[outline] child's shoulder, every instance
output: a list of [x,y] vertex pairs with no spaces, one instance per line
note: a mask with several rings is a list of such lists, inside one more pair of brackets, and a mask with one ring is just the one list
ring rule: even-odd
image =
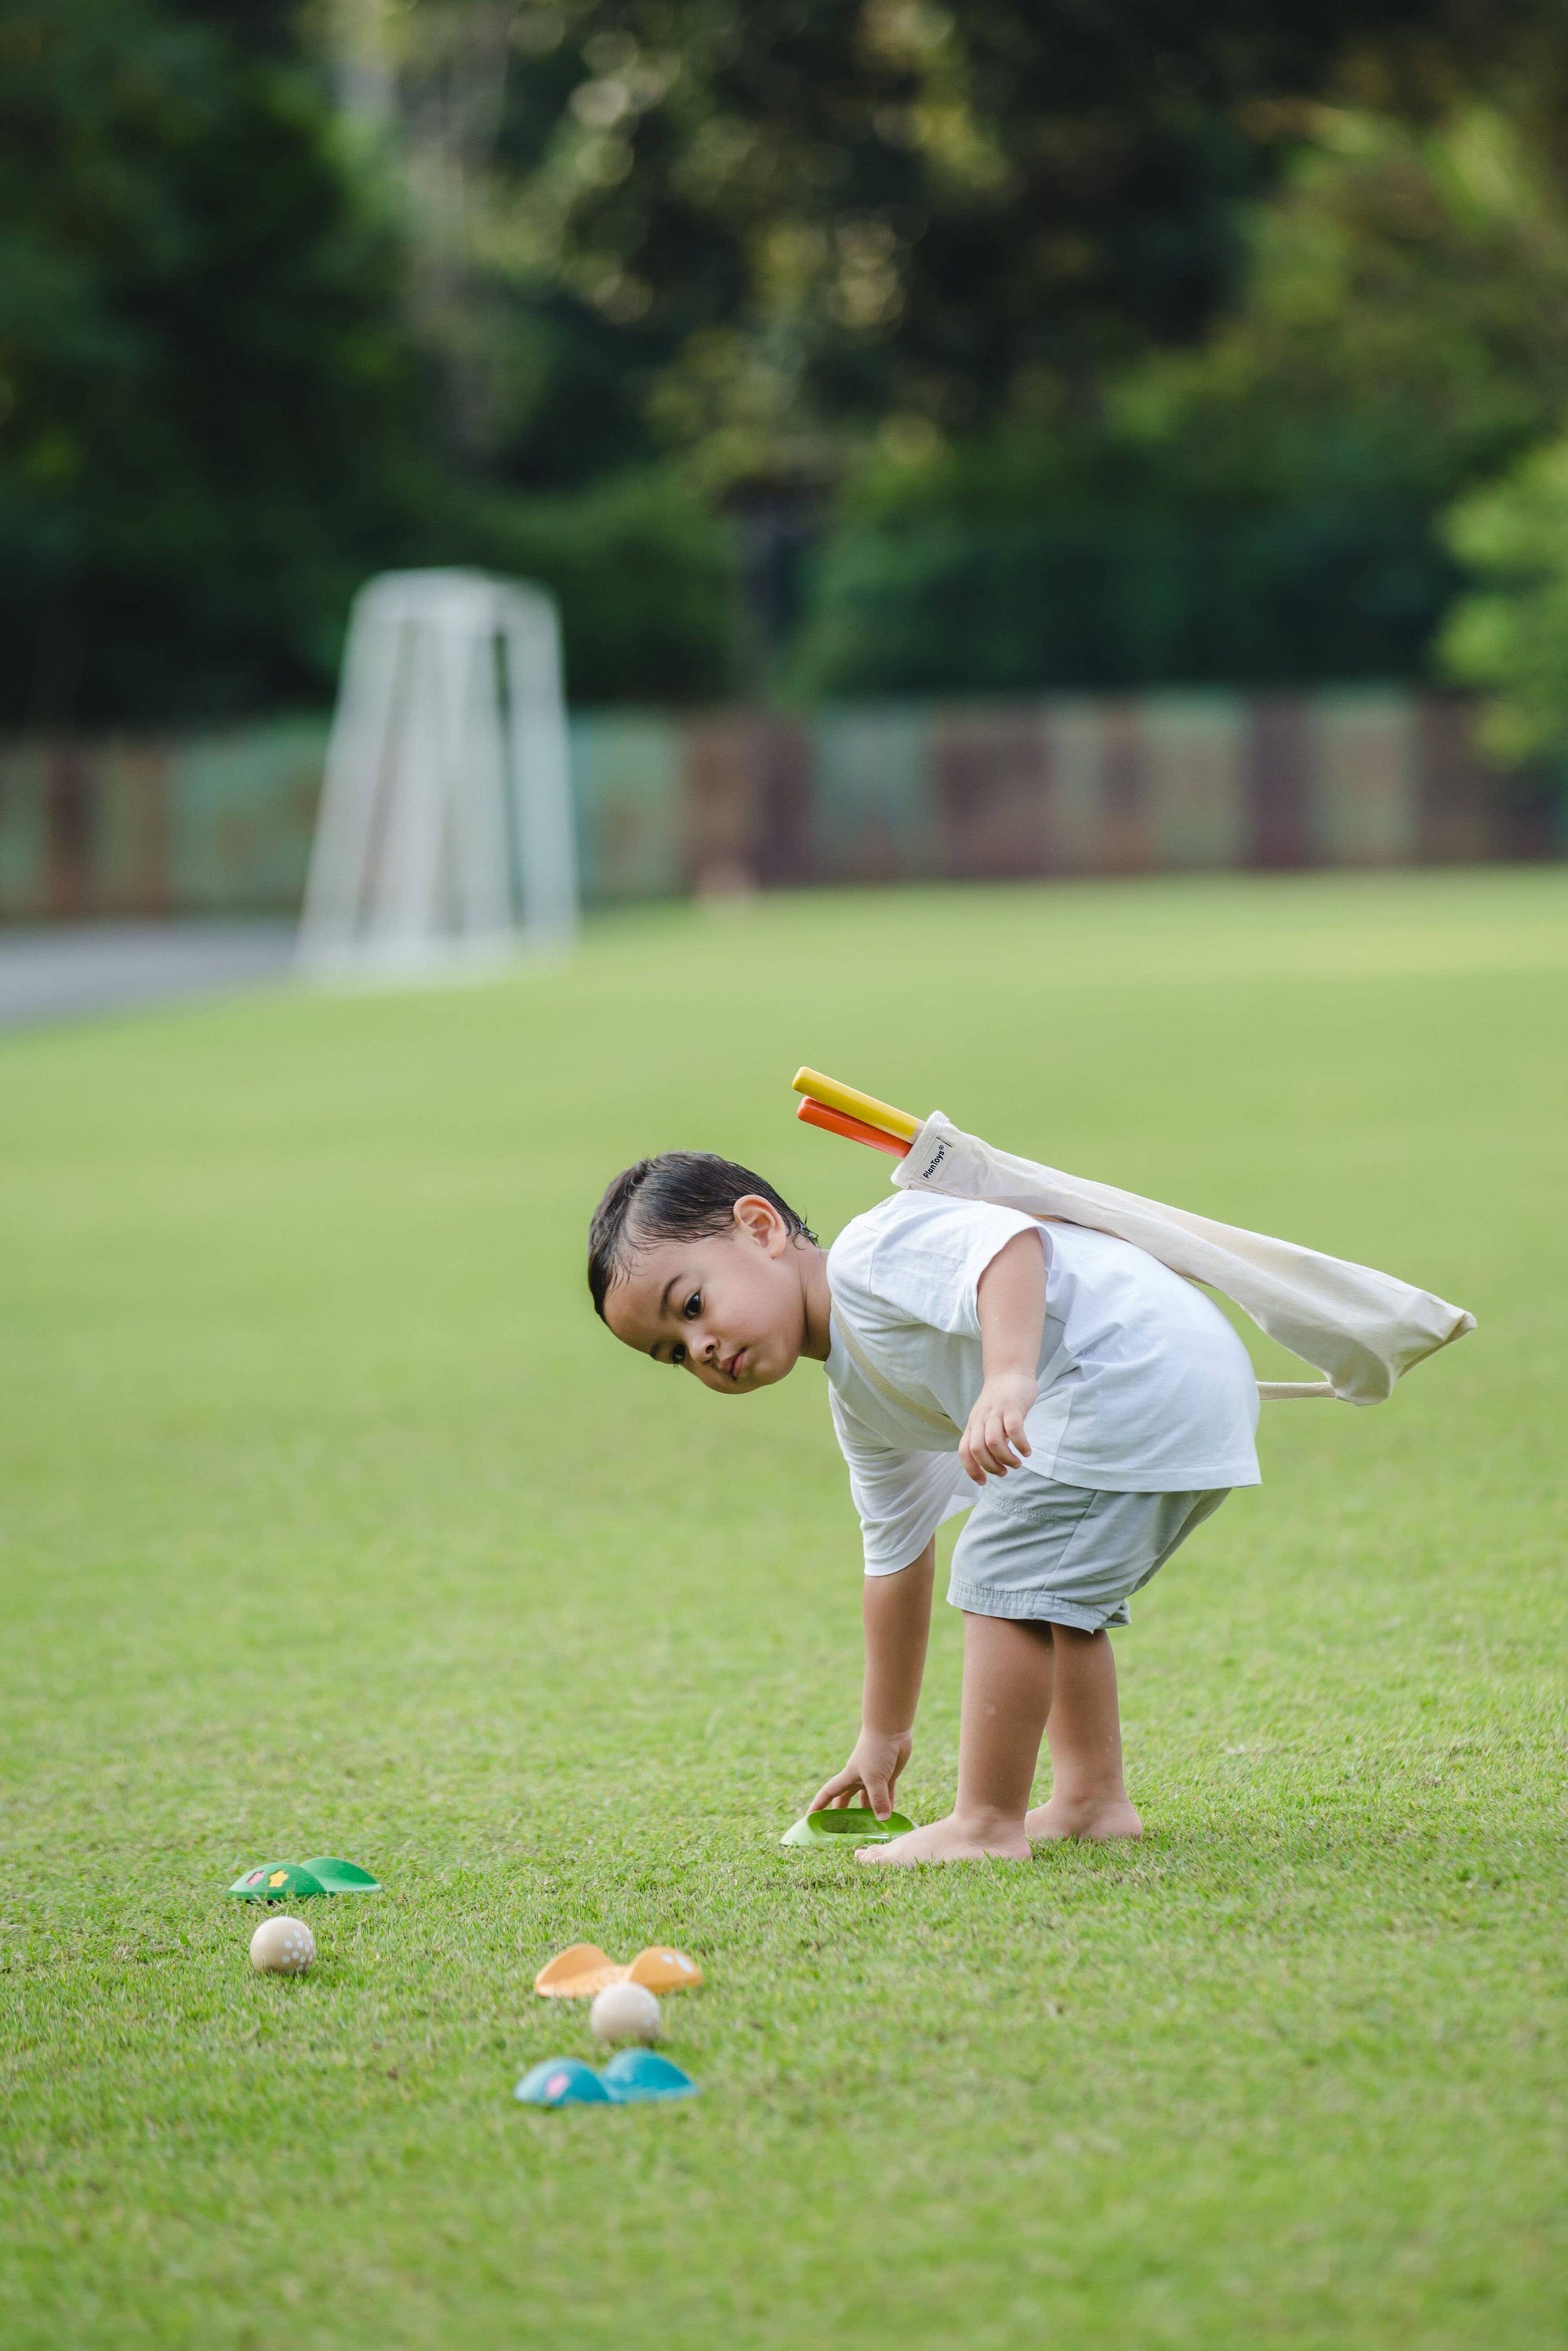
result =
[[829,1255],[831,1270],[853,1268],[889,1248],[917,1247],[939,1231],[952,1234],[987,1214],[983,1203],[924,1191],[898,1189],[846,1224],[831,1246]]

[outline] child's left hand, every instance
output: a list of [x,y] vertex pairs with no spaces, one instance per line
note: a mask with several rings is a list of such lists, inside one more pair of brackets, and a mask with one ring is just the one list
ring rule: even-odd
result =
[[983,1484],[988,1475],[1003,1476],[1030,1454],[1031,1447],[1024,1429],[1024,1419],[1037,1399],[1037,1382],[1026,1373],[1008,1372],[988,1376],[971,1411],[958,1447],[959,1460],[971,1480]]
[[859,1792],[878,1819],[885,1819],[893,1809],[898,1778],[911,1758],[913,1732],[880,1733],[862,1729],[846,1767],[828,1781],[813,1799],[809,1811],[849,1806]]

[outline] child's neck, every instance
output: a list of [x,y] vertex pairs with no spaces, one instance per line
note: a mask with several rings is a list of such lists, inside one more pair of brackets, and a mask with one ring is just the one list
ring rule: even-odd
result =
[[831,1296],[827,1274],[827,1253],[819,1245],[803,1241],[797,1244],[805,1321],[806,1338],[802,1353],[810,1359],[825,1363],[831,1352]]

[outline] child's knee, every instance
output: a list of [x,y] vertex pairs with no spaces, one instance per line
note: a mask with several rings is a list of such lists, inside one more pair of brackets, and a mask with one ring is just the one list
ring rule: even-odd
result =
[[1103,1627],[1092,1631],[1054,1622],[1049,1628],[1054,1644],[1062,1648],[1084,1651],[1097,1645],[1109,1644],[1109,1635]]

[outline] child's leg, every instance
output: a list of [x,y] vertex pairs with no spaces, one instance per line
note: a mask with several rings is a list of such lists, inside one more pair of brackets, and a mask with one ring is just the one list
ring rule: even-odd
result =
[[865,1863],[909,1863],[988,1857],[1028,1858],[1030,1847],[1025,1817],[1047,1717],[1052,1707],[1053,1627],[1049,1625],[967,1613],[958,1785],[955,1809],[947,1819],[860,1854]]
[[1058,1624],[1052,1627],[1054,1659],[1053,1692],[1046,1728],[1052,1764],[1052,1793],[1048,1802],[1029,1812],[1025,1827],[1030,1839],[1139,1837],[1143,1827],[1124,1786],[1115,1666],[1110,1636],[1104,1630],[1091,1635]]

